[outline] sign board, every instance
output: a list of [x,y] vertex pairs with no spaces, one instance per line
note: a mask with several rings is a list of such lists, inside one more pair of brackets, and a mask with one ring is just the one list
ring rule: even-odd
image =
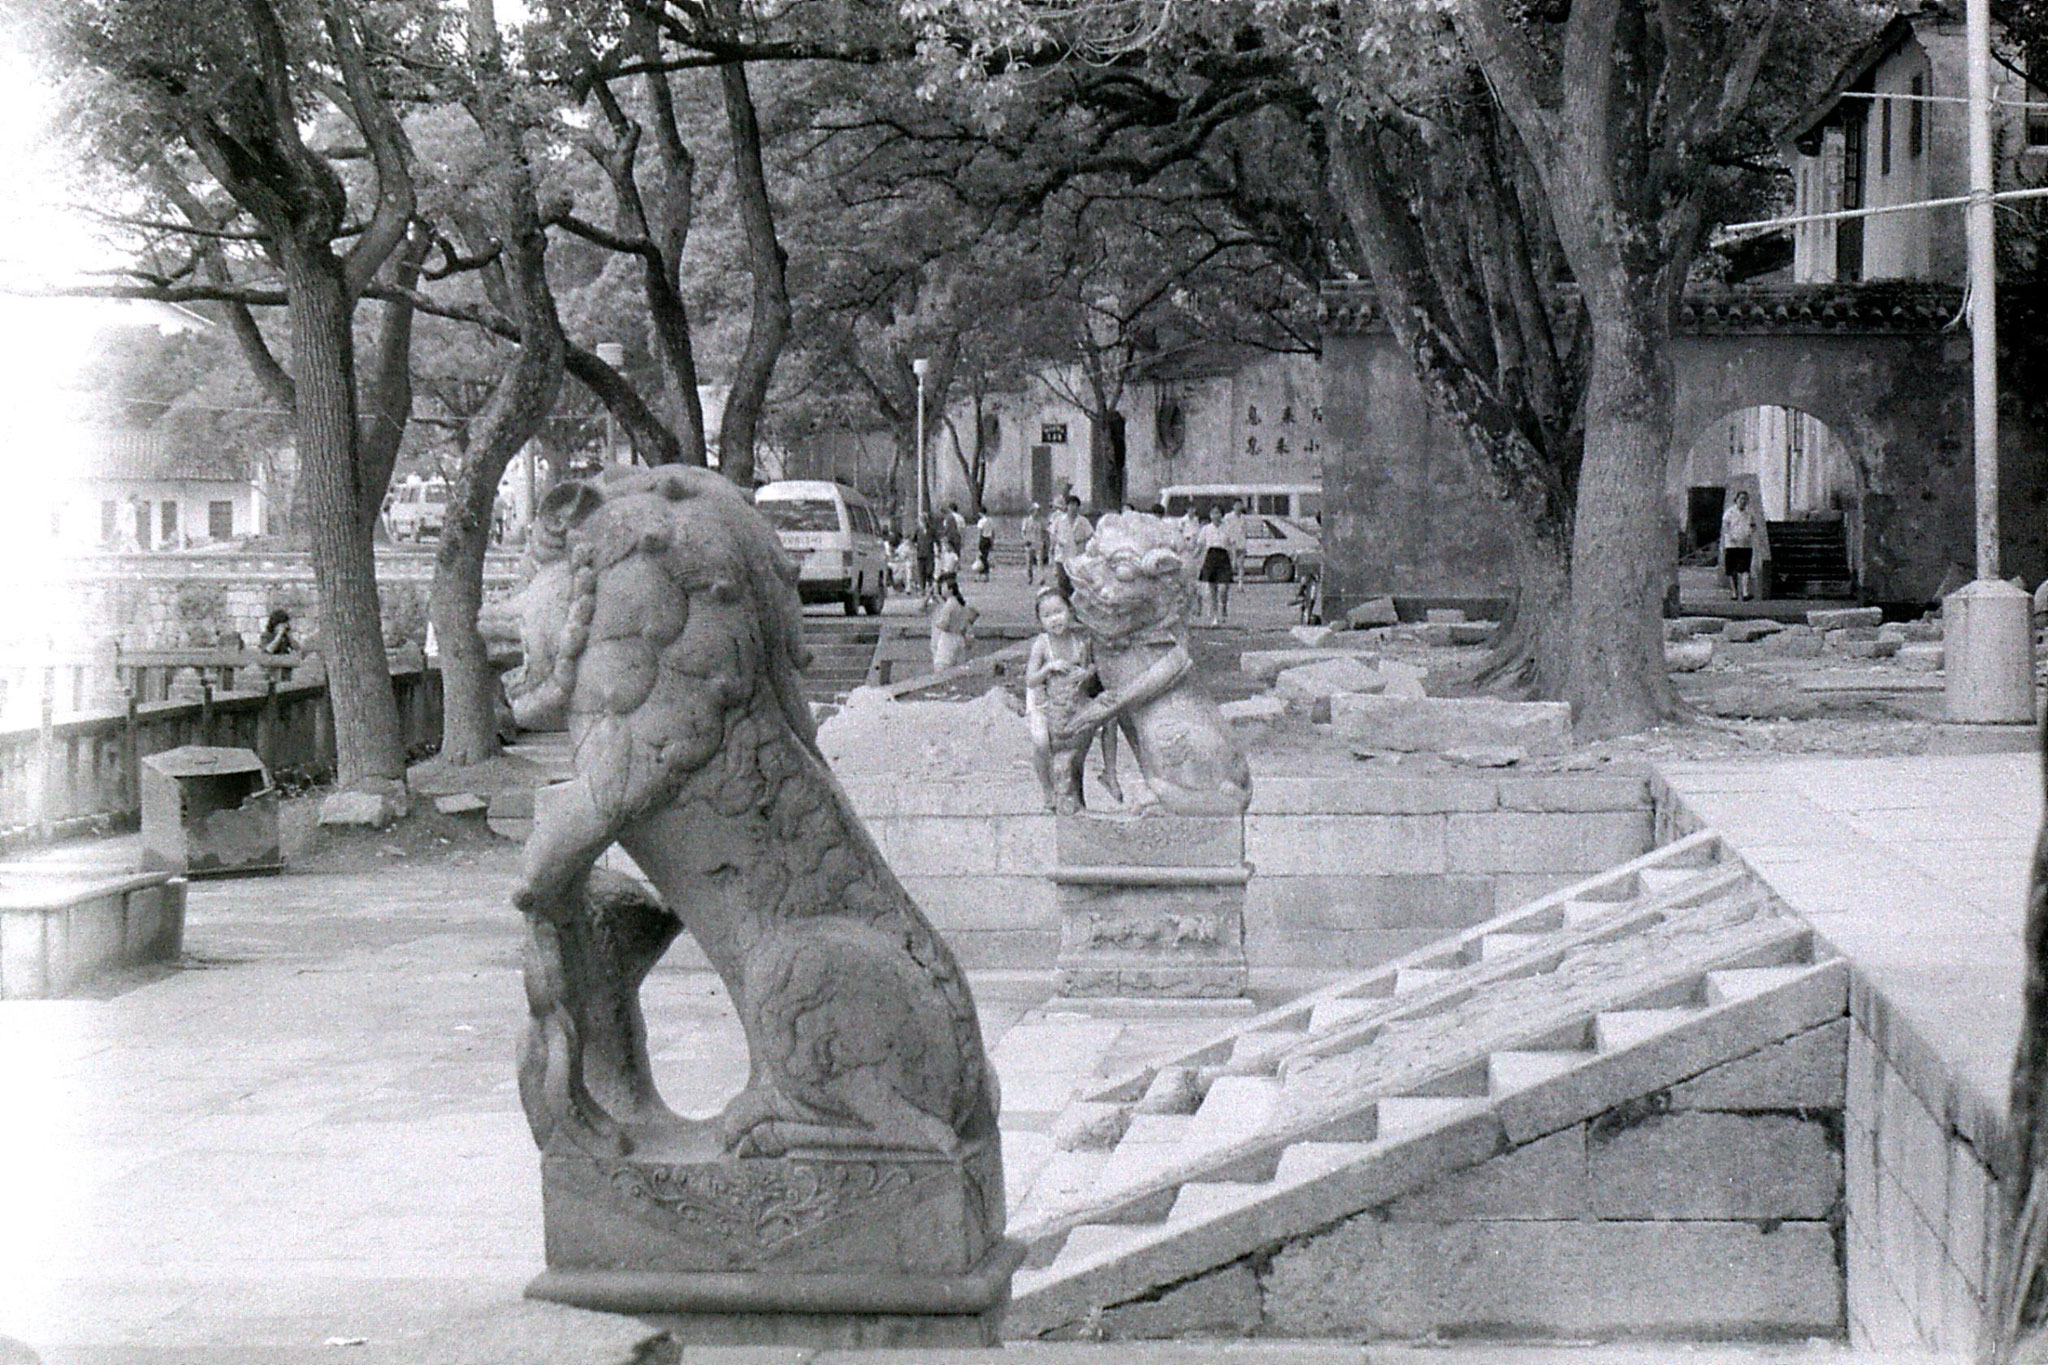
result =
[[1046,423],[1041,425],[1040,443],[1048,445],[1066,444],[1068,440],[1068,428],[1066,423]]

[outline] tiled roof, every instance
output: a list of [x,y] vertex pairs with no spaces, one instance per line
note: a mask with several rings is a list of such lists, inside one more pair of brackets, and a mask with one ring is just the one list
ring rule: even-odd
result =
[[245,482],[251,478],[246,459],[233,451],[197,448],[187,440],[160,431],[111,428],[89,432],[59,473],[81,481],[137,481],[170,479]]
[[[1870,335],[1927,334],[1948,326],[1961,310],[1961,291],[1951,286],[1912,282],[1751,286],[1701,286],[1688,290],[1681,307],[1679,331],[1694,334],[1788,334],[1849,333]],[[1368,281],[1329,281],[1322,286],[1320,314],[1325,335],[1361,335],[1386,329],[1374,287]]]

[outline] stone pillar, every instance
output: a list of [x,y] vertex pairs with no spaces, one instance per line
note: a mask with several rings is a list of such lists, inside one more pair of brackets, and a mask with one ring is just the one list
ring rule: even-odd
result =
[[1931,753],[1961,753],[2031,749],[2037,742],[2034,729],[2036,715],[2031,600],[2029,593],[2009,583],[1992,580],[1971,582],[1945,599],[1943,608],[1947,722],[1930,741]]
[[1053,1007],[1103,1013],[1251,1013],[1244,936],[1245,892],[1252,870],[1244,859],[1244,816],[1100,815],[1081,813],[1058,817],[1055,881],[1062,920]]

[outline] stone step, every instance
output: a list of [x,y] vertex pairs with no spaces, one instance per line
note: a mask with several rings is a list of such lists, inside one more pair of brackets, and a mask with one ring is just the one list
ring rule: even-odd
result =
[[1380,1099],[1377,1104],[1378,1133],[1381,1141],[1396,1140],[1433,1127],[1447,1119],[1460,1116],[1480,1101],[1469,1097],[1394,1096]]
[[1358,1019],[1383,1002],[1379,999],[1340,999],[1318,1001],[1312,1008],[1310,1028],[1310,1033],[1321,1033]]
[[1641,896],[1660,896],[1665,895],[1701,878],[1705,869],[1686,867],[1647,867],[1639,870],[1636,874]]
[[1192,1182],[1181,1187],[1177,1198],[1165,1221],[1169,1223],[1189,1223],[1253,1204],[1270,1192],[1270,1182],[1220,1182]]
[[1659,1034],[1665,1033],[1698,1017],[1703,1011],[1698,1007],[1682,1006],[1655,1008],[1602,1011],[1594,1019],[1594,1036],[1597,1050],[1604,1053],[1618,1051],[1638,1044]]
[[1480,941],[1480,957],[1482,961],[1494,960],[1527,950],[1554,937],[1550,934],[1521,932],[1498,932],[1485,935]]
[[1702,833],[1668,844],[1639,859],[1536,900],[1434,946],[1314,992],[1282,1008],[1240,1023],[1148,1068],[1111,1079],[1076,1097],[1083,1102],[1129,1104],[1144,1095],[1157,1069],[1179,1065],[1200,1069],[1204,1075],[1284,1075],[1289,1066],[1329,1052],[1343,1052],[1371,1040],[1387,1013],[1434,1007],[1444,991],[1459,992],[1500,973],[1525,975],[1550,969],[1552,946],[1563,948],[1606,930],[1623,934],[1661,919],[1654,896],[1644,902],[1638,874],[1645,868],[1674,871],[1660,884],[1680,887],[1679,898],[1689,902],[1732,893],[1749,875],[1737,864],[1728,862],[1715,835]]
[[1809,963],[1784,966],[1734,968],[1711,971],[1705,977],[1705,998],[1709,1004],[1724,1004],[1747,999],[1787,985],[1812,968]]
[[1457,974],[1455,969],[1435,968],[1398,968],[1395,980],[1395,992],[1396,996],[1414,993],[1435,985]]
[[1226,1147],[1238,1141],[1250,1139],[1263,1129],[1277,1107],[1282,1087],[1276,1078],[1249,1075],[1224,1075],[1213,1080],[1184,1138],[1186,1144],[1210,1147]]
[[1598,1054],[1589,1049],[1578,1051],[1539,1051],[1505,1050],[1492,1053],[1488,1058],[1490,1091],[1495,1095],[1510,1094],[1545,1082],[1563,1074]]

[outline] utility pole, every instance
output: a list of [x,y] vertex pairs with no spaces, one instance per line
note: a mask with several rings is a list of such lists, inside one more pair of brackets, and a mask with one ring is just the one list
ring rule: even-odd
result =
[[916,502],[918,526],[922,527],[929,515],[926,464],[925,405],[925,383],[929,365],[928,359],[921,357],[912,360],[912,367],[916,382],[916,408],[915,423],[917,495]]
[[2031,598],[2025,591],[2001,580],[2000,554],[1994,142],[1990,0],[1967,0],[1969,200],[1966,213],[1972,353],[1976,579],[1944,602],[1946,701],[1949,722],[1959,724],[2028,726],[2030,735],[2035,715]]

